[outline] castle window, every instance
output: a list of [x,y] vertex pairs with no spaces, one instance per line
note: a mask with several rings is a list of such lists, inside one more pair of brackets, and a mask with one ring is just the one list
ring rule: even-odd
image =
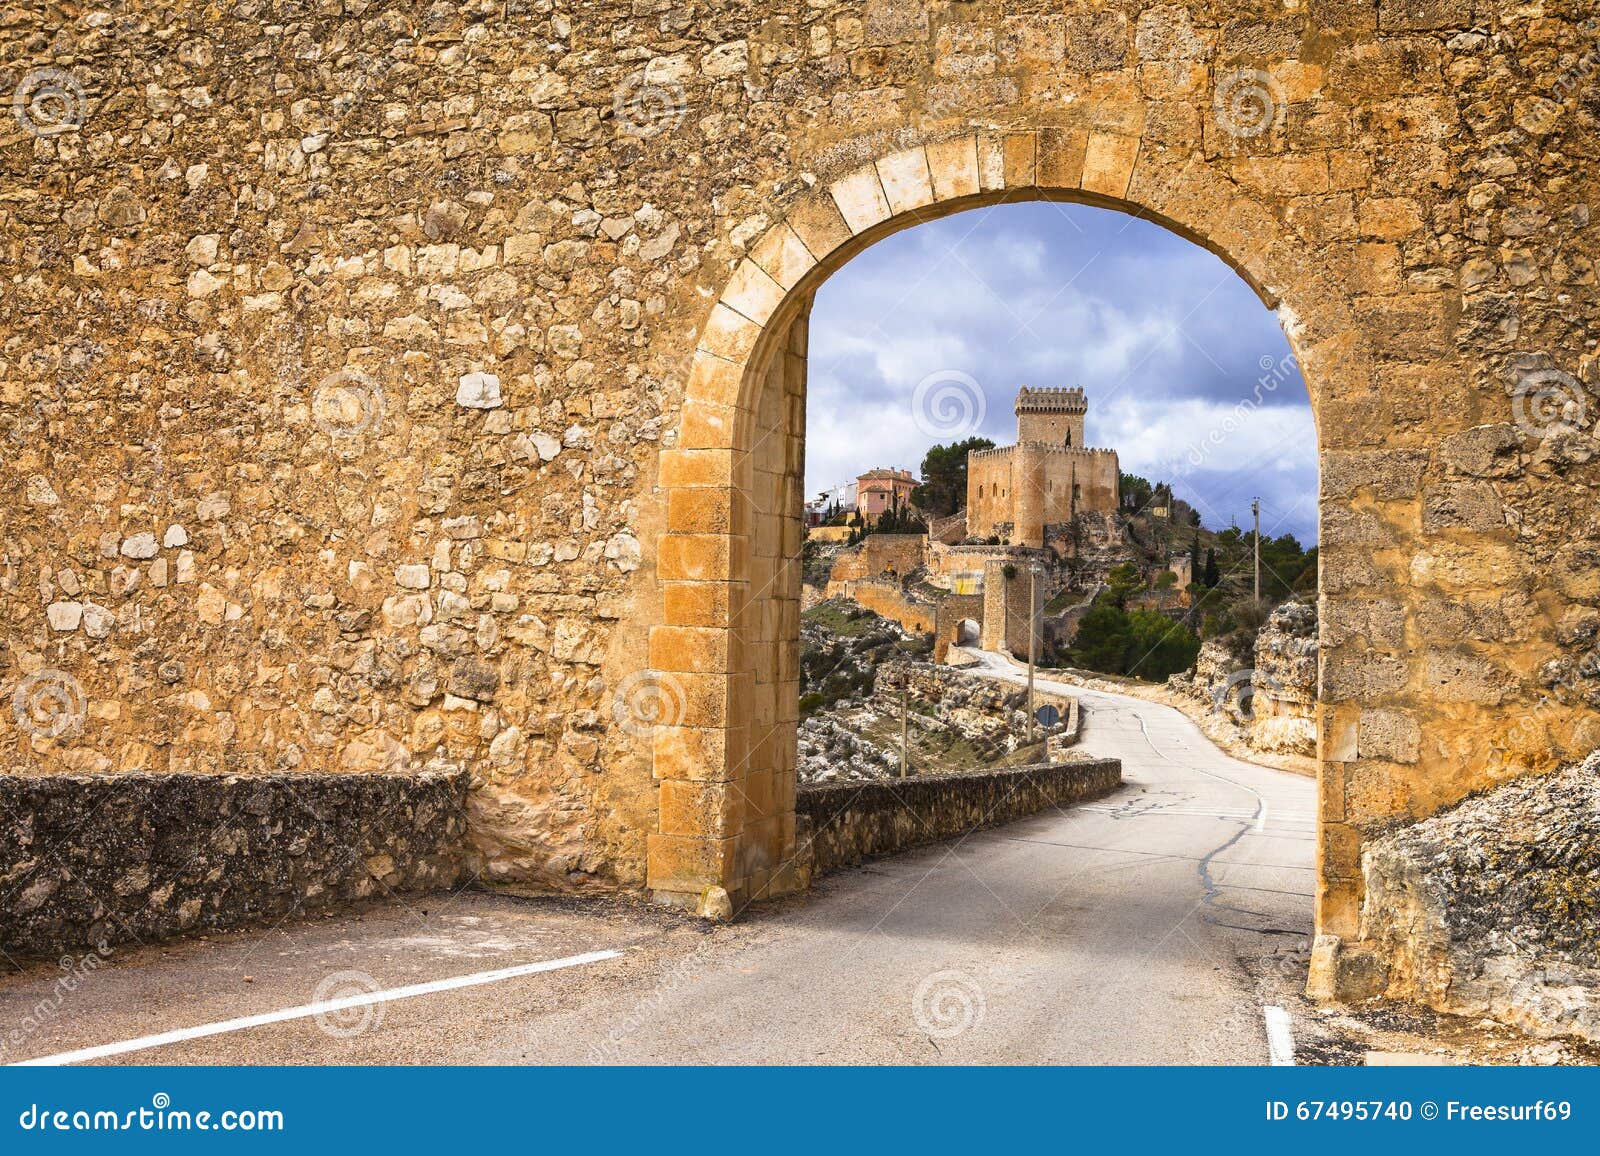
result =
[[1064,444],[1069,447],[1072,445],[1072,435],[1070,430],[1067,430],[1066,436]]

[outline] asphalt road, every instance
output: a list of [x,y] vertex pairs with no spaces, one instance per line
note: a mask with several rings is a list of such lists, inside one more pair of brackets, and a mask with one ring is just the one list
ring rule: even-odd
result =
[[[1224,756],[1178,711],[1128,697],[1065,687],[1084,704],[1083,750],[1123,759],[1125,787],[1113,796],[830,876],[805,897],[771,905],[731,927],[715,928],[637,904],[540,900],[474,892],[176,944],[120,951],[64,996],[54,966],[0,977],[0,1030],[9,1062],[173,1032],[180,1038],[138,1050],[86,1056],[86,1063],[840,1063],[1267,1063],[1270,1053],[1263,1009],[1296,984],[1311,928],[1313,782]],[[316,1016],[300,1015],[196,1035],[194,1030],[251,1016],[268,1019],[323,999],[391,991],[431,983],[420,993]],[[504,978],[488,972],[606,950],[617,955]],[[996,677],[1015,677],[999,658]]]

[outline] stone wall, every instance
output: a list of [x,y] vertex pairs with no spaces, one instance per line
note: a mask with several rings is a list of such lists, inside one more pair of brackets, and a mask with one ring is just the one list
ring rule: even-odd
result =
[[1313,604],[1289,601],[1278,607],[1258,633],[1254,649],[1249,729],[1249,743],[1258,750],[1314,756],[1316,749],[1317,661],[1318,648],[1316,608]]
[[886,573],[901,578],[924,565],[927,537],[923,534],[873,534],[867,536],[856,546],[840,552],[833,561],[832,579],[839,581],[882,578]]
[[918,601],[910,598],[898,582],[864,580],[842,581],[835,579],[830,581],[826,589],[826,598],[840,597],[851,600],[863,607],[897,622],[906,630],[915,633],[930,633],[934,631],[938,608],[935,603]]
[[1500,1019],[1541,1036],[1568,1035],[1600,1043],[1600,813],[1600,755],[1556,773],[1526,777],[1475,796],[1432,817],[1370,842],[1363,856],[1365,887],[1360,937],[1377,956],[1375,968],[1339,967],[1345,988],[1328,992],[1346,997],[1383,993],[1395,998],[1419,1000],[1443,1011]]
[[[1022,557],[1015,560],[990,558],[985,564],[984,593],[984,611],[981,627],[981,644],[983,649],[1014,654],[1027,658],[1035,625],[1040,621],[1050,583],[1045,569],[1050,557],[1034,551],[1031,557]],[[1030,581],[1030,571],[1039,571]]]
[[468,878],[471,858],[467,844],[468,774],[424,771],[411,774],[316,774],[241,776],[220,774],[0,775],[0,949],[12,954],[49,955],[88,944],[146,942],[181,933],[263,924],[361,899],[401,896],[445,889]]
[[920,778],[897,779],[884,783],[855,783],[804,785],[798,790],[796,808],[801,820],[801,847],[815,876],[877,856],[891,854],[1023,818],[1047,809],[1101,797],[1117,789],[1122,780],[1119,760],[1106,759]]
[[[895,663],[880,666],[876,692],[897,702],[901,687],[906,689],[912,700],[936,711],[941,721],[963,732],[982,751],[988,751],[997,757],[1024,744],[1028,730],[1026,686],[934,663]],[[1053,727],[1036,727],[1037,738],[1064,736],[1057,749],[1072,745],[1077,737],[1077,702],[1073,697],[1053,693],[1035,686],[1035,709],[1048,705],[1056,707],[1061,721]]]

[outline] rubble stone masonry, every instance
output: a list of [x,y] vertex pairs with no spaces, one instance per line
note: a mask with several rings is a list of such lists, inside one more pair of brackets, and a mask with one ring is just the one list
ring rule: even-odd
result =
[[1600,625],[1600,526],[1594,518],[1596,97],[1594,12],[1587,0],[1304,0],[1300,4],[1095,0],[829,3],[507,2],[120,0],[100,6],[11,5],[0,14],[1,61],[13,100],[0,135],[0,602],[7,769],[19,775],[405,773],[434,758],[472,773],[471,830],[491,874],[567,888],[643,886],[681,903],[754,898],[800,885],[793,863],[806,313],[816,284],[872,241],[931,216],[1012,199],[1067,198],[1143,213],[1218,253],[1279,313],[1312,393],[1321,451],[1320,928],[1356,932],[1362,840],[1507,775],[1550,769],[1600,743],[1591,651]]

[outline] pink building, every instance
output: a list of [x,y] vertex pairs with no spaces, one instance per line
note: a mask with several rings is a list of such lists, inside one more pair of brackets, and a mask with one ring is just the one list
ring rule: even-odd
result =
[[875,522],[885,513],[894,508],[909,509],[912,490],[918,485],[918,481],[910,471],[879,467],[859,475],[857,481],[857,509],[867,523]]

